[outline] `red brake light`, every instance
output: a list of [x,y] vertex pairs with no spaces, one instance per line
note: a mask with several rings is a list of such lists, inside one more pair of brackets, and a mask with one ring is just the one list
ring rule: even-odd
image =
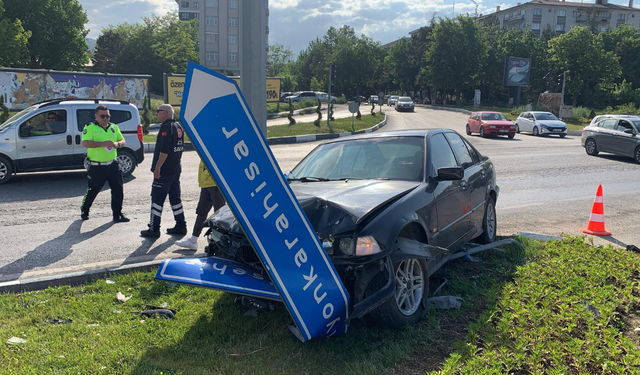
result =
[[139,140],[142,144],[143,140],[143,133],[142,126],[140,123],[137,127],[138,137]]

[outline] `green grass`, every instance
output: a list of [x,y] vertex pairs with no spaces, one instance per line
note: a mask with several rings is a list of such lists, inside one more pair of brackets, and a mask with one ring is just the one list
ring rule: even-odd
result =
[[[267,127],[267,138],[283,137],[300,135],[329,133],[330,131],[326,123],[326,113],[323,113],[323,118],[320,128],[316,127],[313,122],[303,123],[297,123],[294,125],[279,125]],[[373,127],[379,123],[384,119],[384,112],[381,114],[377,112],[375,116],[369,115],[362,115],[360,120],[354,118],[354,127],[356,131]],[[340,118],[330,122],[334,133],[352,132],[351,122],[351,118]],[[157,138],[156,134],[143,135],[143,142],[148,143],[155,143]],[[185,138],[188,142],[188,137]]]
[[[462,259],[451,262],[431,277],[431,294],[445,278],[449,281],[440,294],[464,297],[462,310],[431,311],[416,325],[397,331],[384,329],[355,321],[346,335],[300,343],[286,328],[290,318],[281,305],[274,311],[261,311],[257,317],[244,315],[246,309],[234,303],[234,295],[210,290],[169,285],[153,279],[155,272],[111,276],[113,285],[100,280],[76,287],[62,286],[41,291],[0,295],[0,339],[0,372],[10,374],[78,373],[84,374],[376,374],[384,372],[460,374],[597,373],[613,374],[638,373],[639,352],[627,332],[637,326],[628,326],[624,321],[637,316],[640,305],[640,255],[610,247],[592,247],[580,238],[570,238],[545,244],[524,239],[524,251],[512,246],[505,252],[488,252],[477,255],[485,262],[473,263]],[[164,303],[177,311],[176,320],[143,317],[130,312],[144,310],[144,304],[159,306]],[[12,336],[24,338],[27,343],[14,345],[4,343]],[[114,298],[117,291],[133,298],[122,304]],[[586,302],[598,309],[600,315],[597,319],[581,302]],[[47,319],[73,319],[71,324],[50,324]]]

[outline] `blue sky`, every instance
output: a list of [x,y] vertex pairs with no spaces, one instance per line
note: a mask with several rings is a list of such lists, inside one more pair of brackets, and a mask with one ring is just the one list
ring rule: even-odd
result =
[[[425,25],[434,17],[450,17],[460,14],[475,13],[477,5],[478,13],[484,14],[493,13],[498,5],[503,9],[516,5],[517,1],[505,2],[498,0],[329,0],[270,0],[269,35],[269,44],[278,43],[289,47],[296,54],[307,47],[310,41],[325,34],[330,26],[339,27],[345,24],[353,27],[358,35],[363,34],[382,44],[390,42],[404,36],[408,36],[408,32]],[[90,30],[89,37],[97,39],[102,28],[124,22],[133,23],[141,22],[143,16],[149,16],[153,13],[160,15],[178,10],[178,4],[172,0],[78,0],[88,14],[89,22],[87,26]],[[628,0],[609,0],[611,4],[628,5]],[[594,3],[596,0],[584,0],[583,3]],[[206,0],[196,0],[202,3]]]

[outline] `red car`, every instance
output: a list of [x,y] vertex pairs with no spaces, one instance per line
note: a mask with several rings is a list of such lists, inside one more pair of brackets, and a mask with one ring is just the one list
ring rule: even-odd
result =
[[473,112],[469,117],[466,127],[466,134],[470,135],[473,133],[479,133],[482,137],[486,137],[490,135],[507,135],[509,139],[514,139],[516,132],[516,127],[513,122],[509,120],[500,112]]

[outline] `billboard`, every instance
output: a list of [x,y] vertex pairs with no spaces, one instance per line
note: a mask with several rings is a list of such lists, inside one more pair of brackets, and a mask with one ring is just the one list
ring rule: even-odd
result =
[[[164,87],[165,95],[164,93],[165,102],[173,106],[181,106],[186,76],[181,74],[165,74]],[[268,77],[266,80],[266,102],[279,102],[280,98],[281,82],[281,77]],[[240,86],[240,76],[228,76],[232,79]]]
[[512,57],[506,57],[505,62],[505,66],[503,82],[504,86],[529,86],[531,64],[531,60],[526,58]]
[[15,111],[24,109],[38,102],[51,99],[68,98],[93,99],[114,99],[127,100],[139,108],[143,108],[143,102],[148,93],[148,80],[151,75],[123,75],[99,73],[71,72],[64,71],[0,68],[0,98],[10,110]]

